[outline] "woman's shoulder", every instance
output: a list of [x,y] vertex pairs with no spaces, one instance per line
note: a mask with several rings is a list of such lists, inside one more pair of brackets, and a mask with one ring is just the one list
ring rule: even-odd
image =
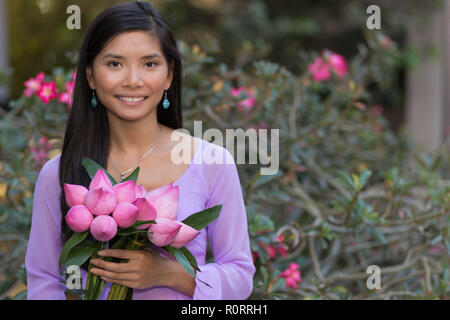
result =
[[195,158],[204,181],[207,187],[210,191],[216,188],[217,185],[224,179],[232,179],[237,173],[237,168],[233,157],[230,151],[225,147],[210,141],[197,137],[200,148],[197,150]]
[[48,196],[52,196],[54,192],[55,193],[60,192],[59,173],[59,167],[61,154],[59,154],[45,162],[40,171],[37,180],[36,185],[40,184],[44,188],[45,192]]
[[[199,136],[193,136],[185,129],[175,129],[167,128],[168,134],[172,143],[169,148],[173,149],[177,145],[177,150],[181,149],[184,150],[189,147],[193,152],[194,156],[192,160],[194,164],[199,164],[204,165],[207,167],[212,167],[223,164],[235,164],[233,157],[229,151],[223,146],[215,142],[211,142]],[[187,153],[191,154],[193,153],[189,152]]]
[[198,138],[200,147],[201,147],[200,153],[202,164],[207,167],[214,168],[220,167],[224,165],[235,165],[234,157],[229,150],[225,147],[215,142],[211,142],[202,138]]

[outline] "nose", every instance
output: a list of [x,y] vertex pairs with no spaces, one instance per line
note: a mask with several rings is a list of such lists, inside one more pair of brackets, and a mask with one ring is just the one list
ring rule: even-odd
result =
[[140,87],[144,84],[143,83],[141,79],[140,74],[138,69],[133,67],[130,67],[127,72],[125,81],[124,82],[124,86],[135,87]]

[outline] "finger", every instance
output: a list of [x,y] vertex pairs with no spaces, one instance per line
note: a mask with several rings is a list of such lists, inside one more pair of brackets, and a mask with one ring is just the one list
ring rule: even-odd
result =
[[148,252],[153,255],[156,255],[157,254],[156,251],[149,247],[144,248],[143,250]]
[[105,249],[97,253],[100,255],[98,256],[107,257],[115,257],[125,259],[133,259],[136,257],[136,253],[135,250],[115,249]]
[[102,270],[104,269],[93,268],[90,272],[97,275],[102,277],[106,277],[115,280],[128,280],[132,281],[134,279],[135,275],[135,273],[117,273],[112,271]]
[[132,265],[129,264],[131,263],[118,263],[110,262],[100,259],[92,259],[91,262],[94,265],[101,268],[116,272],[134,272],[135,270],[130,269]]

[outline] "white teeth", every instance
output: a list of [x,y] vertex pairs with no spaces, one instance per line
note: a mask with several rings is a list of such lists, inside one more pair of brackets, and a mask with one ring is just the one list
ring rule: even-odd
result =
[[144,100],[146,98],[142,97],[140,98],[124,97],[119,97],[119,99],[129,102],[139,102]]

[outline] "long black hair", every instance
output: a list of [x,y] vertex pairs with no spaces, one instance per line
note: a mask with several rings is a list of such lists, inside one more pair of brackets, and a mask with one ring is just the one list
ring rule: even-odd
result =
[[[88,84],[86,70],[88,66],[92,67],[94,59],[107,44],[115,37],[124,32],[135,31],[147,31],[158,39],[169,68],[173,68],[173,77],[171,85],[167,93],[171,108],[166,109],[162,108],[162,100],[157,107],[157,122],[174,129],[182,128],[181,98],[182,78],[182,56],[166,21],[152,5],[146,2],[133,1],[116,5],[105,10],[98,15],[89,27],[79,52],[73,102],[66,128],[59,168],[60,185],[62,190],[60,202],[62,216],[61,223],[61,237],[64,244],[74,232],[66,225],[65,217],[69,209],[65,201],[63,183],[83,185],[88,188],[91,179],[82,164],[82,158],[87,157],[93,160],[105,168],[109,147],[110,133],[106,110],[99,100],[98,106],[94,110],[91,106],[92,91]],[[87,270],[86,263],[82,266]]]

